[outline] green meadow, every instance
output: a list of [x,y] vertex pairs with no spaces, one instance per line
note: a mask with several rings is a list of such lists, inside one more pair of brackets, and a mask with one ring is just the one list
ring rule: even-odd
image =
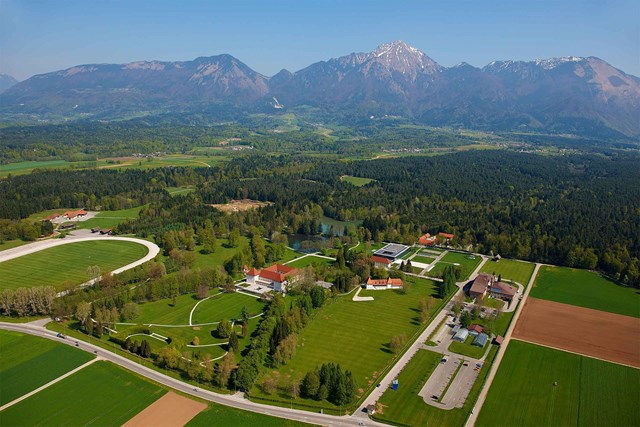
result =
[[482,267],[481,272],[498,275],[501,275],[503,279],[506,279],[517,282],[526,287],[535,268],[535,264],[527,262],[503,258],[498,262],[491,260],[487,261]]
[[[432,277],[441,277],[447,265],[460,265],[462,269],[462,277],[458,280],[466,280],[480,263],[483,259],[479,256],[476,256],[465,253],[453,252],[449,252],[443,256],[427,274]],[[473,256],[473,259],[469,258]]]

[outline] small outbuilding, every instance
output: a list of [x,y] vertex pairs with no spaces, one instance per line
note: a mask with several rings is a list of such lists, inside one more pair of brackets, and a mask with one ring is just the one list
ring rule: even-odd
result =
[[502,345],[504,339],[503,336],[499,336],[498,334],[498,336],[494,338],[494,343],[499,346]]
[[461,342],[463,342],[467,339],[469,335],[469,331],[465,328],[460,328],[456,333],[453,338],[453,340]]
[[486,333],[479,333],[475,338],[471,344],[479,347],[483,347],[485,346],[487,342],[489,337]]

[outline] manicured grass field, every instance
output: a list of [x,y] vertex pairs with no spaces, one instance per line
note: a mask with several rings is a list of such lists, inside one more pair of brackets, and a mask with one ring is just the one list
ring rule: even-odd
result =
[[6,426],[29,425],[69,426],[92,425],[108,426],[121,425],[164,394],[166,390],[105,361],[98,361],[63,380],[1,412],[0,413],[0,425]]
[[449,252],[428,272],[428,275],[432,277],[440,277],[447,265],[458,264],[462,267],[462,276],[459,280],[466,280],[483,259],[479,256],[475,256],[474,259],[470,259],[470,255],[465,253]]
[[333,264],[335,261],[330,259],[318,257],[316,256],[310,255],[303,258],[287,264],[289,266],[297,268],[304,268],[313,265],[313,266],[326,265],[328,266]]
[[231,320],[234,319],[240,319],[243,307],[246,306],[251,317],[252,316],[262,313],[264,309],[264,304],[257,298],[239,293],[234,293],[230,294],[225,294],[211,298],[199,304],[193,314],[193,323],[206,323],[218,321],[225,319]]
[[93,355],[63,344],[21,333],[0,330],[0,406],[10,402],[32,391],[92,359]]
[[535,264],[527,262],[508,259],[501,259],[500,261],[496,262],[492,260],[487,261],[482,267],[481,272],[498,275],[501,275],[503,279],[511,280],[519,283],[526,287],[535,268]]
[[64,160],[51,160],[49,161],[27,161],[0,165],[0,177],[4,178],[10,174],[14,176],[31,173],[32,170],[38,168],[61,168],[72,164]]
[[311,426],[311,424],[306,424],[291,420],[279,418],[252,412],[239,410],[234,408],[221,405],[209,404],[209,407],[191,420],[186,426],[190,427],[231,426],[281,427],[294,427]]
[[[395,290],[381,291],[362,291],[359,296],[373,296],[375,301],[359,302],[351,302],[351,296],[336,298],[315,315],[299,336],[297,352],[293,359],[280,369],[281,378],[298,375],[304,376],[309,370],[328,362],[339,363],[343,369],[352,370],[358,388],[366,389],[376,381],[393,356],[388,344],[392,337],[404,333],[409,338],[419,329],[417,304],[421,298],[436,294],[432,281],[410,277],[406,280],[412,284],[407,295]],[[251,393],[271,399],[280,399],[284,402],[289,403],[288,397],[275,395],[263,396],[257,386]],[[303,400],[305,404],[328,407],[332,404]],[[439,308],[437,303],[431,311],[435,312]]]
[[360,187],[365,185],[375,180],[372,179],[359,177],[344,175],[340,178],[341,181],[349,183],[355,186]]
[[128,219],[133,219],[138,217],[143,206],[133,208],[111,211],[99,211],[95,217],[84,221],[78,222],[78,228],[90,229],[95,227],[106,228],[113,228],[124,222]]
[[428,412],[424,408],[428,406],[418,394],[441,360],[441,354],[425,350],[419,350],[401,372],[398,377],[398,390],[387,389],[378,403],[383,407],[375,415],[375,419],[390,423],[417,426],[426,425]]
[[498,426],[531,425],[543,426],[572,425],[585,426],[640,425],[640,412],[636,404],[640,401],[640,370],[622,366],[561,351],[513,340],[509,345],[489,392],[476,424],[480,426]]
[[434,257],[430,257],[421,255],[417,255],[410,260],[413,262],[418,262],[426,264],[431,264],[435,259]]
[[532,297],[599,310],[635,317],[640,317],[640,294],[637,289],[621,286],[593,272],[563,267],[544,266],[540,269],[535,281],[534,286],[530,293]]
[[88,280],[87,273],[87,266],[99,265],[102,273],[108,272],[128,264],[143,257],[147,254],[147,247],[136,243],[123,241],[89,241],[67,244],[51,248],[0,263],[0,289],[51,285],[60,290],[64,282],[70,282],[77,285]]
[[475,337],[470,335],[465,341],[464,343],[453,341],[450,345],[448,349],[449,351],[465,356],[477,359],[480,359],[484,354],[490,342],[489,339],[488,344],[482,347],[475,346],[471,344]]

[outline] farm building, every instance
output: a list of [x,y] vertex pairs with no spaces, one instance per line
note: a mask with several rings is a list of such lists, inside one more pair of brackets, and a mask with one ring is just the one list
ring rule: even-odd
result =
[[392,262],[392,260],[379,256],[375,255],[371,257],[371,261],[375,264],[374,265],[375,268],[379,268],[388,269]]
[[516,288],[503,282],[498,282],[492,274],[480,273],[474,280],[469,292],[471,298],[481,298],[485,295],[488,294],[493,297],[511,301],[516,293]]
[[438,237],[442,239],[448,241],[446,242],[453,240],[454,238],[454,234],[449,233],[439,232],[438,235]]
[[85,209],[79,209],[81,210],[73,211],[67,211],[62,215],[68,219],[78,219],[83,217],[87,215],[87,211],[83,210]]
[[469,331],[467,329],[463,328],[462,328],[458,330],[452,339],[456,341],[463,342],[466,340],[469,335]]
[[253,268],[247,272],[246,279],[247,283],[257,285],[262,285],[273,289],[277,292],[286,293],[286,286],[291,283],[296,283],[301,271],[295,268],[280,264],[275,264],[261,270]]
[[498,335],[498,336],[494,338],[494,343],[499,346],[502,345],[504,338],[503,336]]
[[386,258],[392,261],[398,258],[402,254],[409,249],[409,246],[398,244],[390,243],[375,252],[374,255],[379,257]]
[[489,337],[486,333],[479,333],[475,338],[472,343],[472,345],[480,347],[484,347],[485,346],[487,342]]
[[436,236],[431,236],[430,233],[425,234],[419,238],[419,244],[427,246],[434,245],[436,241]]
[[483,332],[483,328],[482,326],[477,324],[473,324],[468,328],[470,332],[473,331],[479,334]]
[[403,285],[402,279],[396,279],[392,278],[384,279],[375,279],[369,278],[365,284],[365,288],[369,290],[375,290],[398,289],[402,289]]
[[55,213],[50,215],[44,220],[52,221],[57,219],[61,217],[62,215],[58,213]]

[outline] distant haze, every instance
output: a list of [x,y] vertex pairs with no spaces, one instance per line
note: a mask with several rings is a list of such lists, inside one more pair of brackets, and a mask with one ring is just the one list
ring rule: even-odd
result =
[[88,63],[123,63],[140,60],[186,61],[196,57],[230,53],[263,75],[272,76],[283,67],[294,72],[320,59],[327,59],[355,52],[370,52],[383,40],[402,39],[423,51],[440,64],[449,67],[463,61],[481,67],[496,59],[530,60],[568,56],[596,56],[631,74],[640,75],[640,0],[606,1],[579,0],[520,2],[507,1],[481,2],[473,0],[452,2],[400,1],[342,1],[302,2],[298,1],[186,2],[153,0],[94,2],[75,1],[51,2],[32,0],[3,0],[0,9],[0,71],[22,80],[34,75]]

